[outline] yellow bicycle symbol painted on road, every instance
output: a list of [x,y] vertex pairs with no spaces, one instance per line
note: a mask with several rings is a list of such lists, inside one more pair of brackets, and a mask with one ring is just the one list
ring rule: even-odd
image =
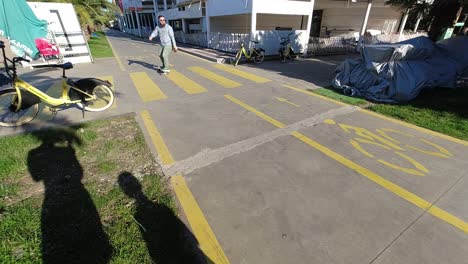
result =
[[[337,125],[345,132],[351,134],[353,133],[358,136],[351,139],[350,144],[357,150],[369,158],[375,159],[380,163],[390,168],[404,172],[412,175],[423,176],[427,175],[429,171],[425,166],[409,156],[409,150],[415,151],[421,153],[431,156],[447,159],[453,156],[448,150],[436,144],[425,139],[419,138],[413,135],[393,129],[387,128],[376,129],[376,134],[364,128],[349,125],[337,122],[330,119],[328,119],[323,122],[330,125]],[[376,147],[387,151],[391,151],[410,165],[407,166],[402,166],[381,158],[377,157],[368,150],[369,147],[374,148]],[[412,145],[403,143],[397,139],[402,137],[410,140],[415,144],[420,145],[424,145],[424,147],[419,147]],[[367,145],[367,149],[363,146]]]

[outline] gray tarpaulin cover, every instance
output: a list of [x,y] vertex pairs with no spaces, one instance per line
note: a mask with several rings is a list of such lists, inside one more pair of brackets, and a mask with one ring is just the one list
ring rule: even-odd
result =
[[427,89],[439,87],[455,88],[456,80],[462,76],[468,76],[468,37],[463,36],[449,39],[435,43],[423,36],[394,44],[365,45],[360,59],[347,59],[336,70],[336,75],[332,82],[333,88],[341,90],[348,95],[363,97],[375,101],[388,102],[404,102],[409,101],[416,97],[422,89]]

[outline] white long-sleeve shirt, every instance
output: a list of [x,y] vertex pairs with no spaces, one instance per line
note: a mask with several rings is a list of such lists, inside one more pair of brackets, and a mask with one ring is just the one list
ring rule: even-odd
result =
[[166,46],[171,46],[174,48],[176,48],[176,42],[174,37],[174,33],[172,27],[169,25],[167,24],[163,27],[157,26],[155,30],[152,32],[151,37],[153,38],[159,36],[160,38],[161,45]]

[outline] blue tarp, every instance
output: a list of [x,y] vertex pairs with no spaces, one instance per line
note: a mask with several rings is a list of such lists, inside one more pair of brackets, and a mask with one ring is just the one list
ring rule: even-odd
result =
[[374,101],[387,102],[406,102],[413,99],[424,89],[439,87],[455,88],[458,77],[468,73],[468,37],[458,37],[435,43],[425,37],[420,37],[394,44],[365,45],[363,49],[362,57],[358,59],[350,59],[343,62],[336,70],[336,75],[332,82],[333,87],[340,90],[349,95],[367,98]]

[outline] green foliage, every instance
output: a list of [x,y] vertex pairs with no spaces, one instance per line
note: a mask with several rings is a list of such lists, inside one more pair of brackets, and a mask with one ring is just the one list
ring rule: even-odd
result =
[[106,0],[29,0],[32,2],[49,2],[68,3],[72,3],[74,7],[80,22],[82,28],[87,29],[89,28],[92,31],[105,25],[114,18],[114,13],[118,10],[116,6],[110,2]]

